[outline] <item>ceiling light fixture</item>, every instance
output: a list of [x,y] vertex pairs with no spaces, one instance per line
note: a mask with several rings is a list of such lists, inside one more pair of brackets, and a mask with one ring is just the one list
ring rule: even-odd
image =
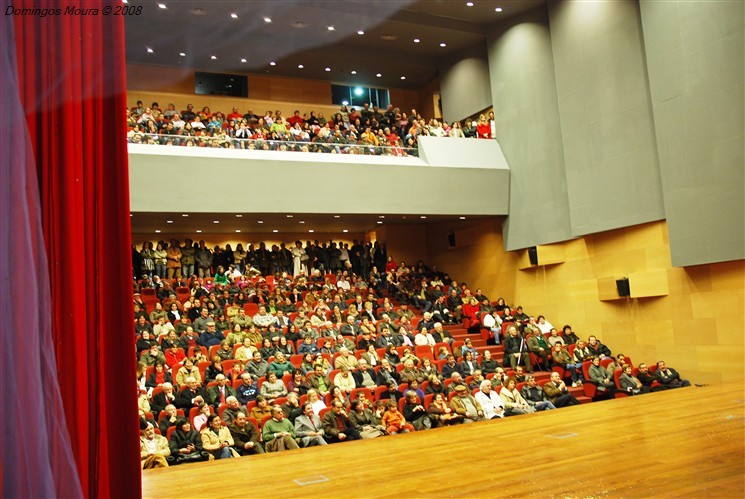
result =
[[469,1],[469,2],[466,3],[466,6],[469,7],[473,7],[474,5],[474,3]]
[[377,221],[377,224],[383,224],[383,221]]
[[156,228],[155,233],[161,233],[161,230],[157,229]]
[[334,218],[340,218],[340,215],[334,215]]
[[211,57],[212,60],[217,60],[217,56],[213,55]]
[[418,38],[414,38],[413,41],[415,43],[420,43],[420,39]]
[[263,19],[265,23],[271,23],[272,21],[272,19],[268,17],[264,17],[264,19]]
[[441,47],[446,47],[446,43],[444,42],[442,42],[438,45]]
[[181,215],[183,216],[181,217],[189,217],[189,214],[185,213]]
[[186,53],[182,52],[181,52],[178,54],[182,57],[185,57],[186,55]]
[[221,222],[218,220],[213,220],[214,225],[215,224],[219,224]]
[[420,216],[421,219],[425,219],[428,217],[424,216]]
[[243,58],[241,59],[241,63],[246,63],[247,61],[247,59]]
[[258,220],[257,223],[262,224],[264,223],[263,220]]
[[358,30],[357,32],[358,36],[359,34],[360,36],[365,34],[366,33],[362,30]]
[[326,67],[325,70],[326,72],[330,72],[331,70],[331,68],[330,67]]
[[357,73],[357,71],[356,70],[352,70],[351,73],[352,75],[356,75]]
[[293,218],[293,215],[289,214],[291,215],[286,215],[287,218]]
[[309,229],[308,232],[310,233],[314,233],[314,230],[313,229]]
[[381,73],[377,73],[376,76],[377,77],[379,78],[383,76],[382,75]]
[[384,215],[380,215],[379,217],[380,219],[384,219],[386,217]]
[[122,0],[123,5],[124,4],[127,4],[128,2],[128,0]]
[[244,216],[241,214],[236,214],[236,216],[235,214],[236,218],[241,218]]
[[349,232],[348,229],[343,229],[342,231],[343,233],[347,233]]
[[401,76],[400,78],[401,80],[405,80],[406,78],[406,76]]
[[334,31],[335,29],[335,27],[333,26],[329,26],[327,27],[328,31]]
[[163,3],[159,3],[158,6],[161,9],[165,9],[168,7]]
[[147,46],[147,51],[148,53],[152,53],[154,52],[152,48],[148,47]]
[[298,69],[303,69],[304,67],[304,65],[300,64],[297,65]]
[[236,13],[232,13],[231,12],[230,17],[234,19],[238,19],[238,15]]
[[268,64],[271,66],[276,66],[276,62],[272,61]]
[[169,224],[173,224],[175,222],[172,220],[167,220],[166,222]]
[[500,7],[496,7],[498,8],[495,8],[495,12],[501,12],[504,10]]
[[194,232],[198,233],[202,233],[202,230],[200,229],[198,229]]
[[276,233],[280,232],[278,231],[280,230],[275,229],[271,232]]
[[236,229],[235,232],[237,233],[241,233],[241,230],[240,229]]
[[465,216],[461,216],[460,218],[459,216],[460,220],[464,220],[467,218]]
[[305,221],[299,221],[300,224],[305,224]]

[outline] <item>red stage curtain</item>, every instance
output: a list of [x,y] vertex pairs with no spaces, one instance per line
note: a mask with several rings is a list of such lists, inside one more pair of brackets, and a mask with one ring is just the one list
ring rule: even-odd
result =
[[[131,290],[131,258],[128,173],[124,116],[126,101],[124,27],[122,16],[92,15],[14,16],[20,91],[37,168],[43,232],[48,259],[52,301],[50,313],[62,401],[83,493],[88,497],[139,497],[140,476]],[[55,7],[64,10],[67,3],[25,0],[12,3],[14,8]],[[73,5],[103,8],[107,2],[84,2]]]

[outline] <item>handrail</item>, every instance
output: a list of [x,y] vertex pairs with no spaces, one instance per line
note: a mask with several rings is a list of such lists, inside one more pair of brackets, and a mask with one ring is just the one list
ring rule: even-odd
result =
[[395,147],[369,144],[344,140],[336,142],[323,142],[319,140],[305,141],[266,139],[248,139],[225,136],[191,136],[134,132],[128,135],[127,142],[134,144],[173,146],[219,148],[276,151],[340,154],[352,154],[386,156],[409,156],[418,157],[418,148]]

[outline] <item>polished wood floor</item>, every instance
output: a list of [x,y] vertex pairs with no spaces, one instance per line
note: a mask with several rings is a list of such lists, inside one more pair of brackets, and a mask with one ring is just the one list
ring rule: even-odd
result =
[[680,497],[745,498],[745,387],[742,383],[687,388],[590,404],[499,420],[316,448],[206,463],[143,471],[143,498],[242,497],[471,497]]

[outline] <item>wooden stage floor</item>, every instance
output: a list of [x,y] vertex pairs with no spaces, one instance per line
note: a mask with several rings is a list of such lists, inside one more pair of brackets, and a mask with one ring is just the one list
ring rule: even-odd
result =
[[286,452],[143,471],[143,498],[304,497],[383,497],[400,498],[423,497],[679,497],[745,498],[745,388],[741,382],[714,386],[693,387],[584,405],[494,421]]

